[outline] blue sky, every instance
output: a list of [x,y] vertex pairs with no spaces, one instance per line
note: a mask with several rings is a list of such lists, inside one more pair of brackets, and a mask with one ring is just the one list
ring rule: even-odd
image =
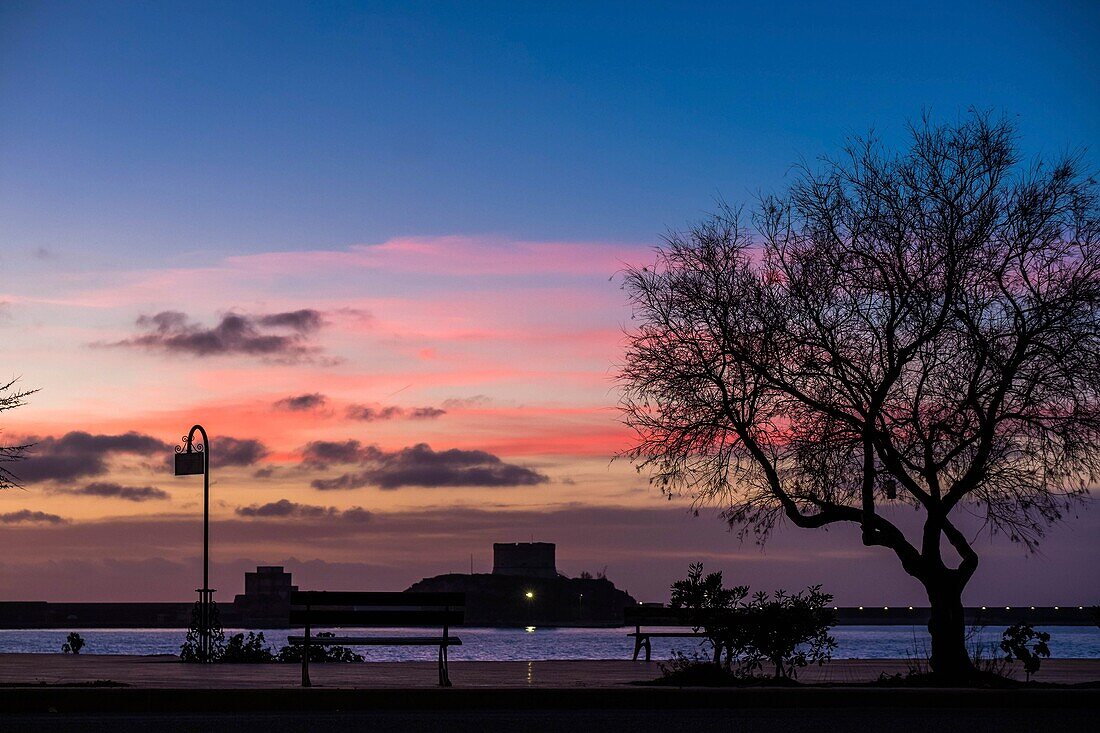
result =
[[694,3],[687,12],[682,4],[630,3],[324,3],[31,3],[15,1],[0,7],[0,241],[7,252],[43,248],[77,258],[94,248],[99,257],[164,259],[182,251],[254,252],[377,242],[401,235],[494,234],[523,238],[648,242],[708,210],[719,195],[735,202],[780,185],[792,161],[835,151],[845,137],[875,127],[892,140],[925,108],[947,119],[974,105],[1015,115],[1028,152],[1056,152],[1100,140],[1099,7],[1094,3]]
[[[231,596],[244,566],[284,561],[301,584],[399,589],[425,575],[464,567],[495,541],[557,540],[563,571],[601,568],[642,598],[658,600],[695,559],[746,583],[826,584],[842,603],[914,603],[914,585],[890,557],[843,534],[782,533],[766,552],[736,542],[712,513],[693,519],[687,499],[668,502],[624,461],[609,460],[633,440],[618,420],[615,374],[630,313],[614,273],[647,260],[662,234],[703,216],[721,196],[732,204],[783,186],[794,162],[837,153],[845,138],[875,128],[890,146],[904,146],[907,122],[925,111],[950,122],[976,106],[1014,118],[1026,157],[1082,149],[1094,169],[1100,137],[1100,4],[1079,2],[767,3],[464,3],[0,2],[0,374],[41,389],[23,409],[4,413],[1,440],[30,435],[42,445],[26,491],[0,491],[0,524],[8,541],[0,596],[77,600],[179,600],[193,589],[199,566],[196,484],[165,475],[163,456],[196,419],[210,431],[213,446],[228,437],[256,448],[250,460],[218,469],[212,544],[220,589]],[[1097,588],[1096,511],[1057,529],[1046,553],[1025,562],[1019,547],[990,542],[971,601],[1069,604],[1080,588]],[[377,447],[395,461],[423,455],[472,456],[535,481],[476,486],[453,480],[389,490],[371,484],[333,492],[312,485],[358,465],[320,469],[306,459],[314,441]],[[80,477],[58,472],[81,429],[115,445],[135,431],[155,456],[118,449]],[[367,524],[318,525],[308,547],[287,527],[248,510],[286,501],[307,517],[371,513]],[[448,535],[447,552],[409,532],[410,521]],[[222,346],[212,353],[170,347],[197,334]],[[303,330],[269,325],[307,311],[315,316]],[[247,348],[266,339],[286,346],[268,359]],[[868,567],[890,568],[872,588],[863,581]],[[306,411],[279,407],[304,396],[318,405]],[[245,335],[225,336],[226,323],[247,324]]]

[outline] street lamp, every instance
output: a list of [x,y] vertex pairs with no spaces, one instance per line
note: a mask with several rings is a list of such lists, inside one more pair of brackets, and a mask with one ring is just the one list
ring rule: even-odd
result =
[[[175,476],[181,476],[202,474],[204,479],[203,561],[203,583],[201,588],[197,589],[200,599],[200,652],[204,662],[210,661],[211,644],[210,629],[212,618],[211,606],[213,590],[209,588],[209,462],[210,445],[207,433],[201,425],[195,424],[183,439],[183,446],[175,446]],[[202,435],[202,443],[195,443],[194,438],[197,430]]]

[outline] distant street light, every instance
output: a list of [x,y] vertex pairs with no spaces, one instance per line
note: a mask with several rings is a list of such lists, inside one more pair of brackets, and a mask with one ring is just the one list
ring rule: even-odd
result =
[[533,600],[533,599],[535,595],[533,591],[528,591],[525,593],[525,597],[529,600]]
[[[195,424],[183,439],[184,445],[175,447],[175,476],[203,474],[204,479],[203,561],[203,587],[197,590],[200,597],[200,653],[204,662],[210,662],[211,645],[212,597],[213,590],[209,588],[209,460],[210,446],[207,433],[201,425]],[[202,443],[195,444],[194,437],[197,430],[202,435]]]

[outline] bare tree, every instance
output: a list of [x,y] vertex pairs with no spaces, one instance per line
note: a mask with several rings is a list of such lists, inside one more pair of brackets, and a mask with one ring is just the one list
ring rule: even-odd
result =
[[[764,539],[782,518],[803,529],[847,522],[860,526],[864,545],[888,548],[928,592],[933,670],[948,679],[966,679],[975,673],[965,647],[962,591],[980,563],[971,541],[957,525],[959,512],[977,510],[989,528],[1033,549],[1048,526],[1084,495],[1100,468],[1100,250],[1096,181],[1082,173],[1079,156],[1021,166],[1011,123],[975,112],[954,125],[913,124],[909,150],[892,154],[873,138],[850,141],[844,155],[813,170],[804,165],[784,196],[764,197],[750,219],[730,208],[683,233],[668,235],[653,267],[629,267],[624,279],[637,326],[630,334],[622,372],[624,420],[639,436],[628,456],[668,494],[688,493],[697,505],[719,503],[729,524]],[[891,518],[902,503],[922,511],[923,530],[910,538]]]
[[[18,478],[11,470],[4,465],[17,462],[25,458],[25,452],[31,447],[28,443],[21,445],[0,445],[0,490],[19,486]],[[0,385],[0,412],[2,412],[16,408],[25,404],[25,398],[38,390],[19,390],[14,388],[17,381],[13,379],[7,383]]]

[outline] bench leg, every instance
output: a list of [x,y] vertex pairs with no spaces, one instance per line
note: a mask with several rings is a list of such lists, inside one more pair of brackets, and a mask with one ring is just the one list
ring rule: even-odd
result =
[[633,652],[632,661],[637,661],[640,651],[642,647],[642,637],[638,636],[634,636],[634,648]]
[[651,658],[651,644],[650,637],[646,636],[644,644],[645,644],[645,661],[649,662]]
[[439,685],[442,687],[452,687],[449,677],[448,660],[448,649],[446,645],[439,646]]
[[305,628],[305,638],[302,647],[302,687],[311,687],[311,682],[309,674],[309,656],[310,644],[309,646],[310,630],[308,624]]

